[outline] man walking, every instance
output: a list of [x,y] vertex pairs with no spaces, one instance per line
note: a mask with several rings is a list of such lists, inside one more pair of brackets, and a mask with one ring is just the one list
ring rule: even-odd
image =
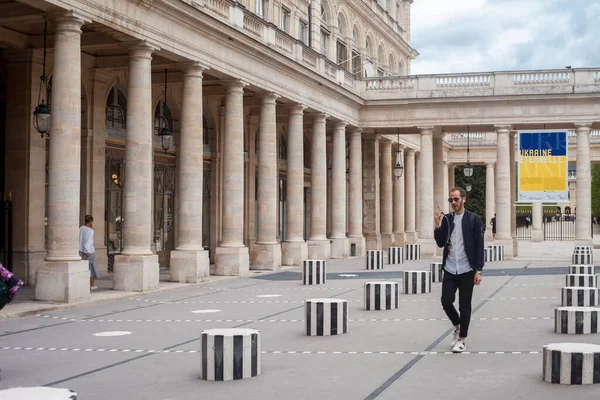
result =
[[97,288],[94,284],[94,280],[99,277],[99,276],[95,261],[95,248],[93,242],[94,242],[93,217],[90,215],[86,215],[84,220],[86,225],[81,226],[79,230],[79,254],[82,258],[82,260],[89,260],[90,278],[90,290],[96,290]]
[[[436,228],[434,232],[434,236],[438,247],[443,248],[443,274],[441,303],[444,310],[455,328],[451,344],[453,353],[460,353],[466,350],[465,340],[468,334],[472,306],[471,304],[474,285],[479,285],[482,280],[481,272],[484,265],[483,255],[484,235],[483,225],[480,216],[465,209],[466,193],[463,188],[452,188],[449,193],[448,201],[452,206],[452,213],[444,215],[443,211],[438,207],[435,213]],[[455,295],[457,290],[459,291],[459,315],[454,306]]]
[[494,212],[494,217],[490,220],[490,224],[492,227],[493,240],[495,240],[496,234],[496,215]]

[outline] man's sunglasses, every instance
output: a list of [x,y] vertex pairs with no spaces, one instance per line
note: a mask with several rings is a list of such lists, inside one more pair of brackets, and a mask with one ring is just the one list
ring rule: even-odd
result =
[[454,197],[456,198],[449,198],[447,199],[449,203],[458,202],[462,199],[458,197]]

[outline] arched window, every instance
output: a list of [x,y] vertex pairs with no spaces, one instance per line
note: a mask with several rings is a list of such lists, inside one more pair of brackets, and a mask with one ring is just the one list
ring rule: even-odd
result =
[[384,52],[383,47],[381,44],[378,48],[377,61],[378,59],[377,71],[377,75],[382,76],[384,75]]
[[343,15],[339,14],[337,24],[338,22],[338,31],[339,35],[343,37],[345,34],[345,29],[342,16]]
[[123,92],[116,86],[110,90],[107,100],[106,107],[106,127],[109,128],[126,129],[126,114],[127,100]]
[[388,61],[388,65],[390,70],[390,72],[396,73],[399,72],[394,69],[397,68],[394,56],[395,55],[391,54],[390,53]]
[[365,47],[366,53],[368,57],[372,57],[373,56],[372,52],[372,48],[371,41],[370,37],[367,37],[365,44]]
[[285,135],[281,134],[280,136],[279,145],[279,159],[282,160],[287,160],[287,144],[286,140]]
[[330,27],[329,29],[327,14],[324,2],[323,0],[321,3],[321,33],[320,31],[321,37],[321,54],[325,56],[325,57],[329,57],[329,49],[330,45],[329,44],[331,32],[330,34]]
[[358,47],[359,45],[359,35],[357,26],[354,26],[353,31],[353,47]]
[[327,20],[327,16],[323,2],[321,4],[321,17],[320,15],[321,21],[322,23],[327,24],[328,22]]

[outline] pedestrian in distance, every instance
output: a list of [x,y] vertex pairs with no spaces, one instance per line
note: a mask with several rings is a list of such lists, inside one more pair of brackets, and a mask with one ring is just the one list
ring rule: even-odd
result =
[[82,225],[79,230],[79,254],[83,260],[89,261],[90,279],[90,290],[96,290],[95,279],[100,277],[96,266],[94,241],[93,216],[87,214],[84,219],[85,225]]
[[496,213],[494,213],[494,217],[490,220],[490,224],[492,227],[493,240],[495,240],[496,234]]

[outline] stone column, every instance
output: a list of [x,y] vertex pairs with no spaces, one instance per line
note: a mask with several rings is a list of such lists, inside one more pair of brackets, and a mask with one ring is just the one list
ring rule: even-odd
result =
[[271,270],[275,271],[281,269],[281,246],[277,241],[278,189],[278,164],[276,118],[276,99],[279,97],[274,94],[270,93],[262,97],[260,114],[258,146],[258,180],[257,195],[258,207],[257,211],[258,223],[258,230],[256,244],[252,247],[250,257],[251,270]]
[[393,215],[392,166],[391,141],[382,139],[380,167],[380,183],[381,195],[380,199],[381,205],[381,217],[380,225],[381,229],[382,247],[385,251],[394,244],[393,224]]
[[222,161],[223,165],[222,218],[222,240],[215,253],[215,275],[243,276],[249,274],[249,252],[243,241],[244,181],[244,156],[243,105],[243,93],[244,83],[236,82],[227,86],[225,101],[225,113],[223,135],[223,154]]
[[483,222],[485,226],[485,241],[493,241],[492,227],[490,224],[491,219],[494,217],[495,209],[495,170],[494,172],[495,167],[494,162],[486,162],[486,210],[485,219]]
[[303,261],[308,258],[308,248],[303,236],[304,220],[304,171],[303,114],[305,107],[299,104],[289,107],[289,120],[287,150],[287,186],[286,191],[287,207],[286,211],[287,227],[285,242],[282,245],[282,263],[287,266],[296,265],[301,265]]
[[331,258],[340,259],[349,257],[349,241],[346,236],[346,212],[347,208],[346,201],[346,128],[346,122],[339,122],[335,124],[332,139],[332,175],[331,180],[332,184],[331,193],[331,211],[332,215],[331,224]]
[[509,146],[510,150],[509,154],[510,164],[510,188],[511,198],[510,196],[511,204],[511,233],[513,244],[513,257],[516,257],[518,254],[518,243],[516,223],[516,162],[516,145],[515,141],[517,133],[517,131],[511,131],[509,137]]
[[46,265],[38,270],[37,283],[35,290],[35,299],[43,301],[66,302],[74,302],[90,299],[89,262],[80,260],[78,239],[80,190],[81,130],[81,50],[80,46],[83,20],[70,14],[55,18],[52,88],[52,116],[49,146],[48,209],[48,228]]
[[505,259],[512,259],[513,251],[513,243],[511,233],[511,192],[510,175],[511,171],[510,164],[510,157],[507,157],[510,151],[510,145],[509,134],[510,126],[495,126],[497,137],[497,163],[496,167],[495,198],[496,208],[495,206],[497,231],[496,238],[496,244],[504,245],[505,249]]
[[420,228],[420,206],[419,208],[420,200],[421,174],[421,165],[420,161],[421,151],[415,153],[415,224],[416,236],[418,239]]
[[[399,178],[393,176],[393,222],[394,242],[395,246],[404,246],[406,242],[405,231],[405,192],[404,175]],[[404,153],[398,144],[398,149],[395,155],[403,161]]]
[[455,177],[455,164],[451,163],[448,163],[448,172],[449,188],[448,193],[450,189],[456,186]]
[[444,205],[442,209],[446,212],[449,212],[450,205],[447,201],[447,199],[445,196],[449,196],[448,195],[451,187],[449,181],[449,169],[447,161],[444,161],[443,164],[443,181],[444,189],[443,193],[446,194],[442,197],[440,206]]
[[421,255],[427,257],[436,255],[436,245],[433,236],[434,225],[433,216],[435,211],[434,198],[433,142],[433,127],[421,127],[420,130],[420,147],[421,151],[420,160],[420,176],[419,180],[420,184],[419,213],[419,239],[418,241],[421,245]]
[[311,158],[311,213],[310,217],[311,223],[310,237],[308,241],[308,254],[310,259],[330,260],[330,243],[326,236],[327,206],[327,174],[326,151],[326,120],[328,116],[324,114],[315,114],[313,124]]
[[364,205],[363,226],[367,250],[378,250],[382,249],[382,243],[380,231],[380,195],[379,168],[380,164],[379,159],[379,135],[374,135],[365,139],[364,144],[363,162],[362,166],[363,180]]
[[129,67],[127,116],[124,191],[124,210],[123,214],[124,224],[123,234],[124,246],[122,253],[115,257],[113,284],[114,290],[131,291],[147,291],[157,289],[159,284],[159,269],[158,256],[152,253],[151,246],[152,229],[153,171],[153,151],[154,145],[151,82],[151,55],[155,49],[143,43],[129,49]]
[[544,240],[543,229],[542,225],[543,215],[543,203],[535,202],[532,206],[532,226],[531,237],[532,241],[536,242],[540,242]]
[[577,210],[576,217],[576,241],[575,245],[590,246],[593,244],[591,228],[591,217],[592,213],[591,204],[591,171],[590,148],[590,136],[591,124],[586,123],[584,124],[576,124],[577,141],[576,156],[576,206]]
[[202,246],[203,218],[203,105],[202,85],[204,68],[197,63],[184,70],[182,105],[179,145],[177,149],[178,164],[177,169],[178,176],[177,183],[177,243],[176,250],[170,252],[170,280],[175,282],[196,283],[208,280],[209,276],[209,263],[208,254]]
[[409,244],[415,244],[417,239],[416,230],[416,213],[415,215],[416,208],[415,187],[416,183],[415,176],[415,150],[411,149],[406,149],[405,172],[405,219],[406,243]]
[[446,188],[445,170],[448,171],[444,164],[444,133],[437,133],[433,135],[433,173],[434,195],[434,212],[438,205],[446,212],[449,212],[449,205],[446,200],[448,196],[448,192]]
[[350,246],[355,246],[355,256],[365,256],[366,242],[363,233],[363,189],[362,156],[362,129],[353,127],[350,131],[349,156],[349,225],[348,234]]

